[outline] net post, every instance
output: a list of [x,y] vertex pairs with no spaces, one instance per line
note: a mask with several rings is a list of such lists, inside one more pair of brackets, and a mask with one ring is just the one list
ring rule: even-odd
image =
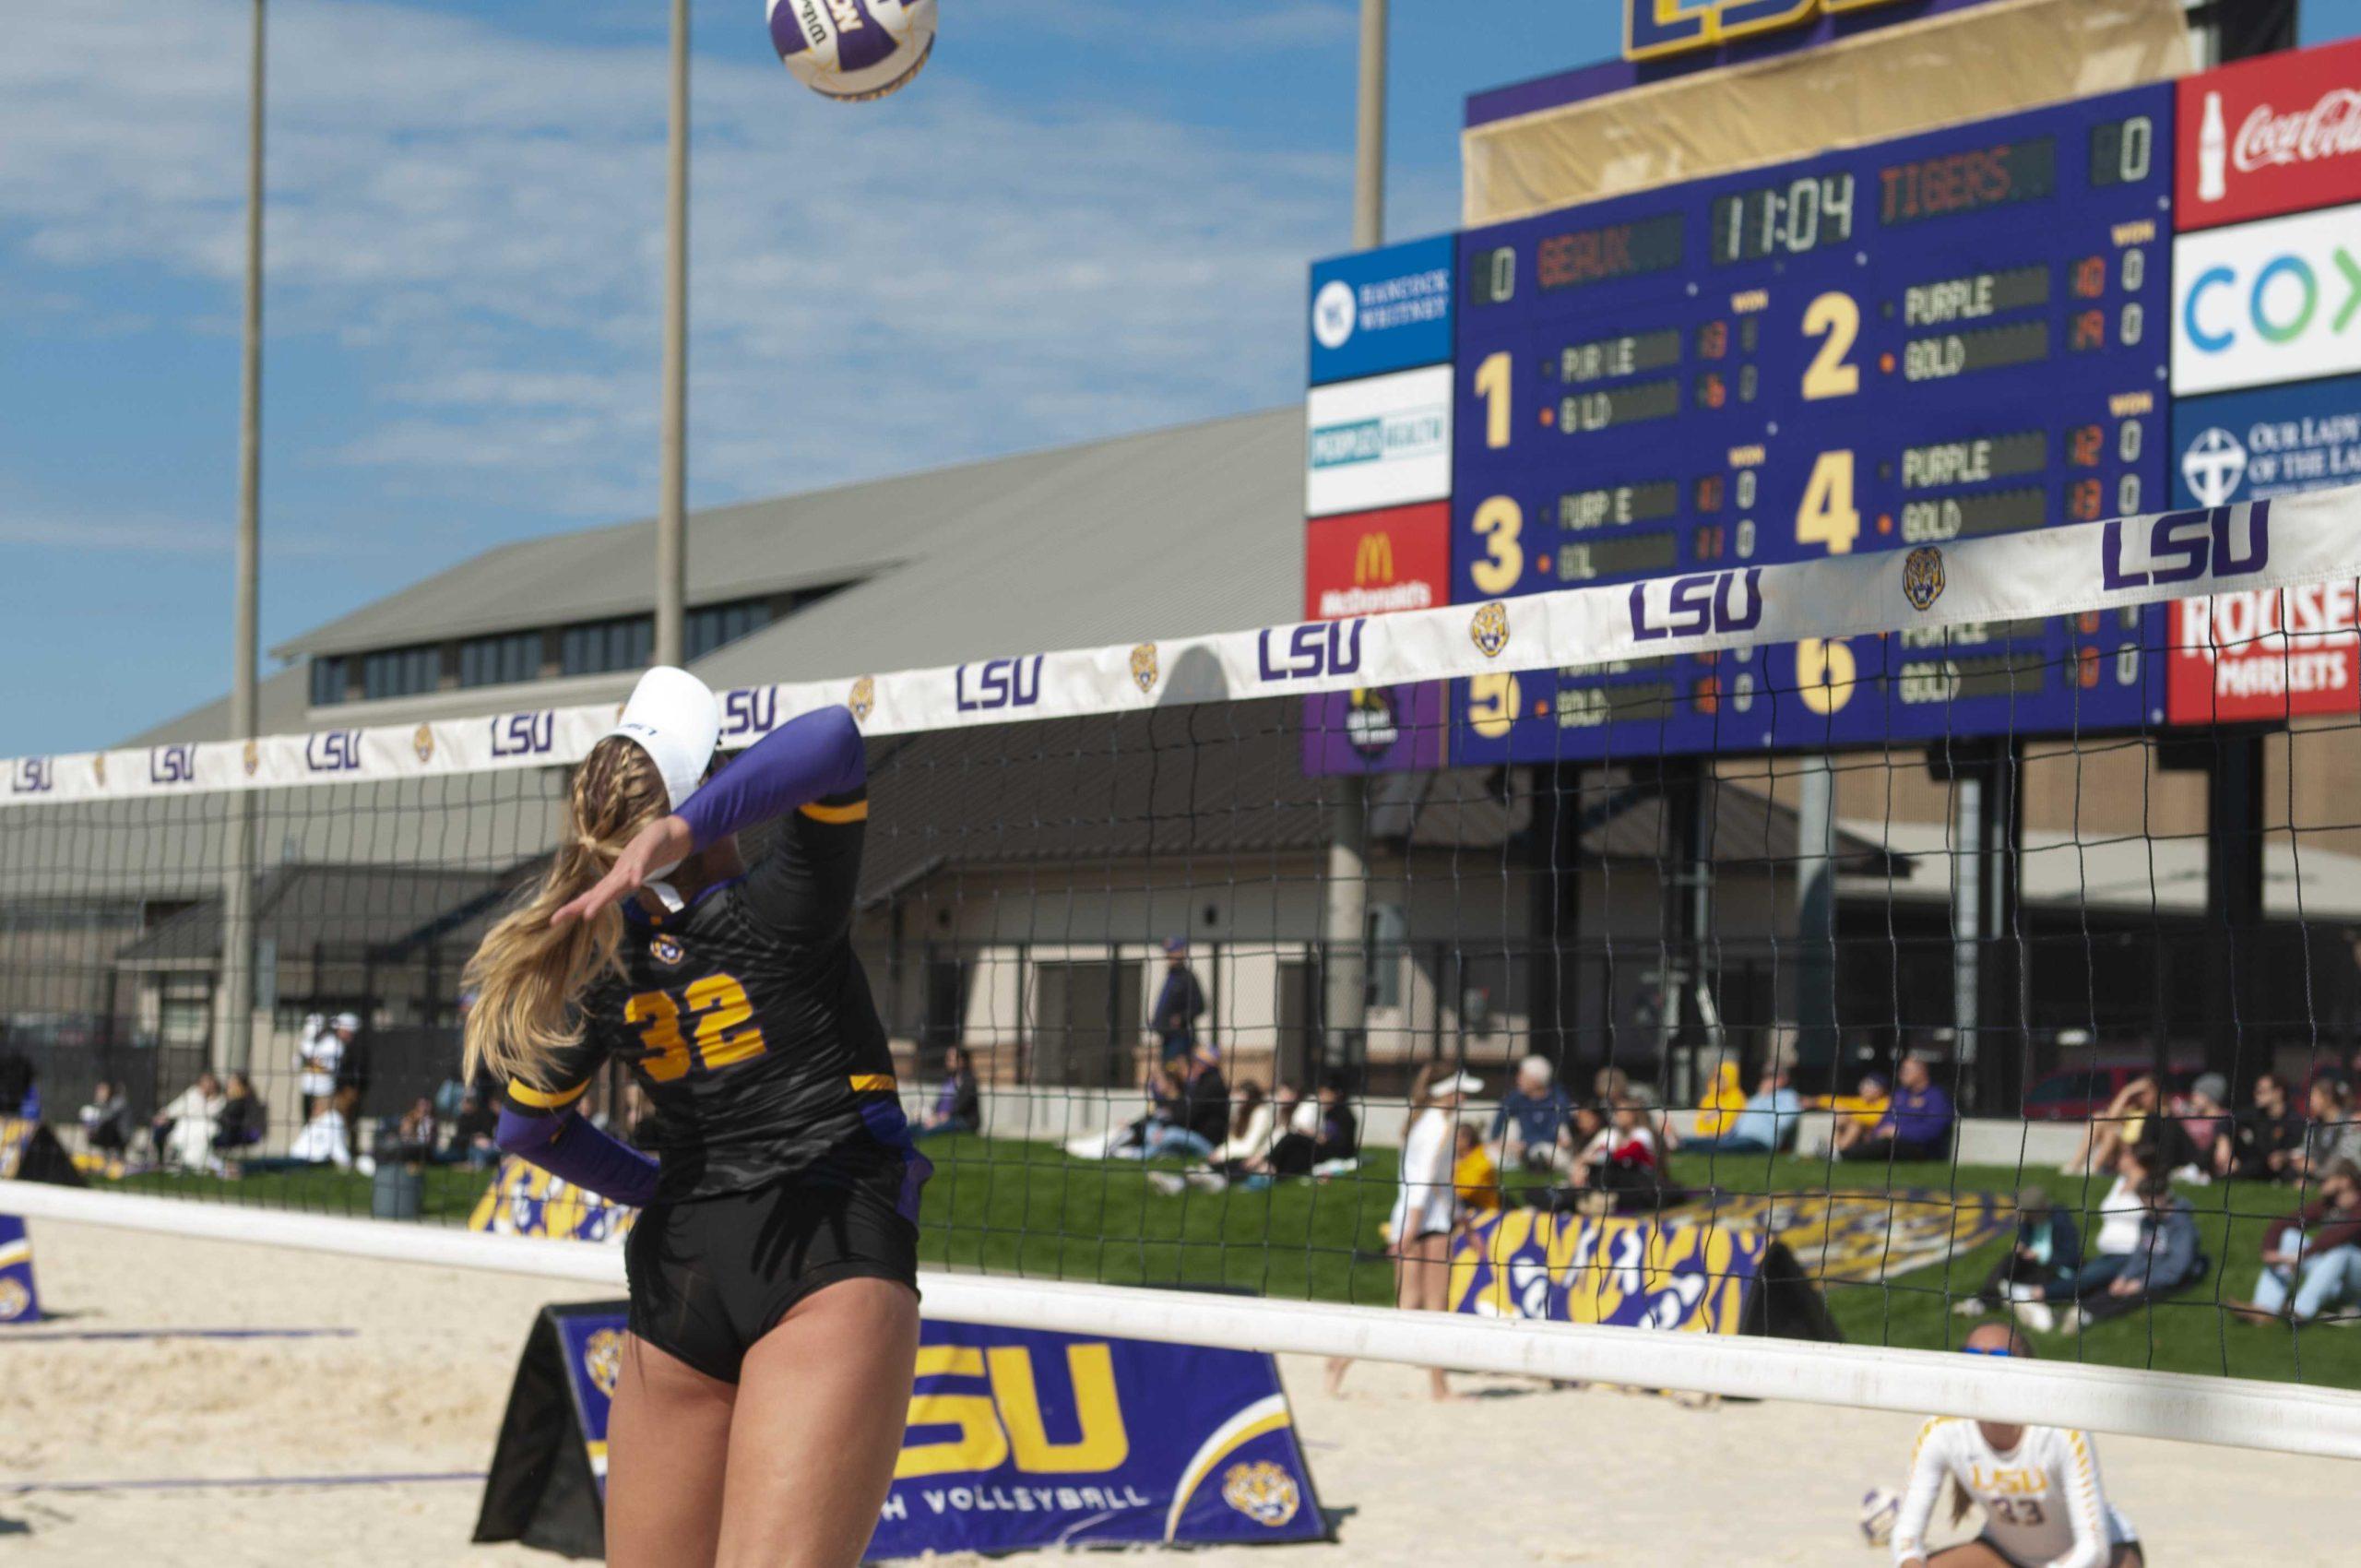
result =
[[1798,956],[1794,969],[1797,1046],[1799,1062],[1828,1064],[1833,1083],[1840,1048],[1836,1026],[1835,971],[1835,894],[1832,862],[1834,825],[1833,777],[1829,756],[1814,754],[1798,759],[1796,885]]
[[660,407],[659,485],[652,663],[677,667],[685,664],[685,472],[687,280],[690,85],[688,0],[674,0],[671,8],[668,137],[667,252],[664,290]]
[[[259,736],[257,633],[263,249],[264,157],[267,21],[266,0],[252,0],[246,255],[243,327],[240,462],[231,720],[231,738],[251,743]],[[217,1052],[226,1071],[245,1071],[252,1054],[255,922],[253,902],[255,840],[253,796],[237,790],[229,796],[226,867],[223,883],[222,953]]]

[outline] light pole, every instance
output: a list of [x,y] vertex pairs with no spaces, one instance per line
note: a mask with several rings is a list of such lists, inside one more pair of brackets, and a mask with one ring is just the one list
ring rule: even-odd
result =
[[657,583],[654,624],[654,663],[677,666],[685,664],[685,468],[688,203],[690,110],[689,83],[690,0],[672,0],[670,26],[670,78],[668,144],[667,244],[660,400],[659,503],[657,531]]
[[[233,675],[231,696],[231,739],[251,743],[258,734],[258,651],[257,647],[264,187],[266,0],[253,0],[252,11],[245,267],[243,333],[240,462],[233,626]],[[250,790],[230,795],[227,867],[224,884],[221,1017],[221,1055],[228,1070],[244,1071],[251,1060],[255,981],[255,802]]]
[[[1333,1066],[1338,1051],[1350,1055],[1361,1046],[1366,1034],[1367,956],[1363,950],[1367,918],[1367,785],[1361,775],[1348,774],[1337,778],[1330,826],[1325,918],[1328,955],[1324,997],[1323,1035]],[[1383,244],[1383,221],[1388,25],[1388,0],[1361,0],[1357,117],[1354,228],[1355,248],[1370,250]]]

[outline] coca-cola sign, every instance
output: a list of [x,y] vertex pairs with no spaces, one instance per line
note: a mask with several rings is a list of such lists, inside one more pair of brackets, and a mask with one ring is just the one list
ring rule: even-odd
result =
[[2185,232],[2361,201],[2361,40],[2306,51],[2272,55],[2180,80],[2178,87],[2177,229]]

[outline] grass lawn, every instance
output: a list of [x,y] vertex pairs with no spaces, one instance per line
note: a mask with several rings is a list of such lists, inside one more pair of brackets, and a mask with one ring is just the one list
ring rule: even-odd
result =
[[[1391,1268],[1373,1253],[1394,1195],[1395,1154],[1376,1149],[1354,1176],[1325,1182],[1289,1182],[1261,1192],[1157,1194],[1137,1162],[1074,1160],[1054,1146],[961,1136],[928,1142],[938,1172],[925,1192],[921,1259],[926,1266],[1127,1284],[1228,1289],[1281,1298],[1387,1304],[1393,1297]],[[2188,1189],[2213,1268],[2198,1286],[2155,1309],[2076,1334],[2041,1336],[2044,1356],[2102,1364],[2361,1388],[2361,1328],[2252,1327],[2216,1309],[2217,1301],[2250,1295],[2261,1236],[2269,1220],[2295,1207],[2295,1194],[2284,1189],[2218,1185]],[[1950,1300],[1978,1283],[2007,1243],[2005,1237],[1931,1267],[1877,1284],[1829,1283],[1824,1294],[1848,1341],[1925,1349],[1953,1347],[1973,1322],[1951,1314]],[[1670,1164],[1675,1182],[1745,1194],[1926,1188],[2011,1194],[2021,1180],[2014,1169],[1932,1165],[1832,1169],[1821,1160],[1678,1155]],[[123,1188],[326,1213],[367,1215],[370,1179],[335,1172],[291,1171],[249,1176],[239,1182],[153,1174],[126,1180]],[[440,1167],[426,1173],[425,1218],[461,1223],[490,1180],[485,1173]],[[2094,1204],[2104,1188],[2051,1174],[2040,1178],[2058,1202]]]

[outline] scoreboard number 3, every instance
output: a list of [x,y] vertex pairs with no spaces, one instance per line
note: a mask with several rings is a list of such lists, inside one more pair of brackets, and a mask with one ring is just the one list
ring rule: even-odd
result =
[[1525,553],[1520,541],[1523,519],[1521,505],[1509,496],[1492,496],[1478,505],[1470,522],[1475,532],[1486,540],[1486,558],[1470,564],[1470,579],[1480,592],[1492,597],[1512,591],[1524,575]]

